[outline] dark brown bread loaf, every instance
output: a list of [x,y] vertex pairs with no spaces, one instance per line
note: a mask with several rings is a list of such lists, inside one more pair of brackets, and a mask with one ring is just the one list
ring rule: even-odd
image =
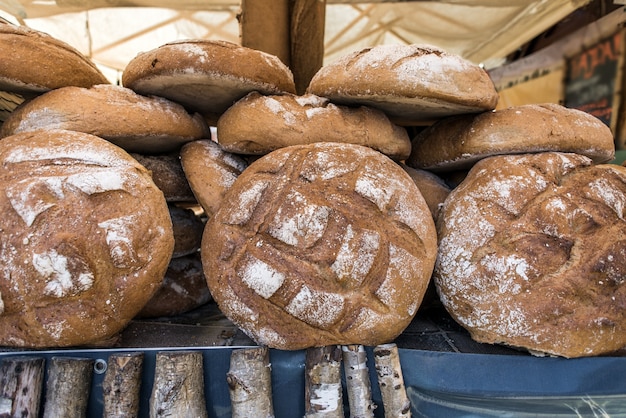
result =
[[406,129],[393,124],[382,111],[362,106],[354,108],[334,105],[328,99],[313,95],[296,96],[292,94],[274,95],[262,95],[257,92],[252,92],[231,106],[217,121],[217,139],[223,149],[232,153],[261,155],[286,146],[307,144],[317,142],[328,142],[351,143],[370,147],[396,160],[404,160],[409,156],[411,144]]
[[160,285],[171,257],[174,244],[171,222],[166,202],[145,168],[120,148],[100,138],[88,134],[61,130],[42,130],[5,137],[0,143],[0,209],[2,213],[0,243],[0,256],[3,261],[0,271],[0,345],[20,347],[60,347],[93,344],[111,337],[120,332],[145,304]]
[[122,75],[122,84],[141,94],[160,96],[179,103],[191,110],[199,112],[211,120],[220,115],[235,102],[253,90],[264,94],[295,93],[295,84],[290,69],[275,56],[256,50],[225,41],[205,40],[194,39],[167,43],[152,50],[140,53],[127,64]]
[[482,112],[496,108],[498,96],[494,85],[486,71],[478,66],[454,54],[448,53],[436,47],[423,45],[397,45],[387,44],[363,49],[347,55],[323,67],[314,75],[306,92],[328,98],[335,103],[349,105],[365,105],[383,110],[394,122],[408,126],[417,125],[443,117],[457,114]]
[[430,210],[434,220],[436,223],[441,206],[449,194],[451,189],[445,182],[444,180],[434,173],[424,170],[412,168],[402,163],[400,165],[409,175],[417,186],[425,200]]
[[160,97],[146,97],[120,86],[106,84],[86,88],[69,86],[57,89],[41,95],[15,109],[0,128],[0,137],[40,129],[65,129],[88,133],[104,138],[130,152],[149,154],[156,154],[177,151],[184,143],[211,136],[205,121],[199,114],[191,115],[180,105]]
[[466,178],[446,199],[438,226],[440,242],[434,279],[443,303],[454,318],[469,331],[475,340],[488,343],[499,343],[526,349],[532,352],[568,357],[599,355],[619,350],[626,345],[626,238],[626,168],[608,164],[593,165],[590,159],[579,154],[545,153],[490,157],[477,162]]
[[174,239],[175,241],[172,257],[180,257],[199,252],[200,248],[202,235],[204,227],[204,221],[190,208],[185,208],[171,204],[168,205],[173,228]]
[[163,193],[168,202],[176,202],[195,203],[196,199],[182,167],[179,151],[165,154],[151,155],[131,153],[134,158],[147,169],[149,170],[155,183]]
[[317,143],[279,149],[255,161],[238,178],[226,194],[219,209],[208,222],[202,240],[202,262],[211,292],[223,313],[259,344],[282,349],[300,349],[308,347],[341,344],[375,345],[391,341],[405,329],[417,311],[432,274],[437,246],[434,222],[424,199],[410,177],[393,160],[369,148],[353,144]]
[[440,120],[416,135],[412,142],[411,156],[405,162],[412,167],[441,172],[468,169],[477,161],[488,156],[550,151],[579,153],[587,156],[596,162],[607,162],[614,158],[615,147],[612,132],[605,124],[595,117],[580,110],[567,108],[557,104],[546,103],[523,105],[479,114],[454,116]]

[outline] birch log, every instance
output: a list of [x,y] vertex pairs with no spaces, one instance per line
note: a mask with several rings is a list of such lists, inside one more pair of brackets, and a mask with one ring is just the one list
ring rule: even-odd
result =
[[342,347],[342,355],[346,380],[346,386],[351,418],[374,418],[373,412],[376,407],[372,400],[371,385],[367,363],[367,354],[363,345],[348,345]]
[[143,368],[143,353],[139,352],[133,353],[123,353],[110,355],[106,372],[103,383],[103,416],[107,418],[132,418],[138,416],[140,398],[141,376]]
[[269,351],[267,347],[255,347],[251,348],[232,350],[230,367],[226,377],[231,399],[232,413],[232,418],[274,418],[271,381],[271,368],[269,360]]
[[407,396],[403,378],[398,350],[396,344],[391,343],[376,346],[373,351],[379,387],[380,388],[385,418],[411,418],[410,402]]
[[305,377],[305,418],[344,418],[342,389],[341,376],[341,361],[342,353],[340,345],[311,348],[306,350]]
[[56,418],[60,417],[69,418],[73,418],[86,417],[89,398],[91,390],[91,382],[93,374],[93,368],[94,360],[89,358],[59,357],[51,357],[48,369],[48,376],[46,384],[46,392],[43,418]]
[[28,418],[37,418],[39,415],[41,396],[43,385],[44,368],[45,360],[39,357],[25,357],[19,356],[4,359],[0,368],[0,418],[11,418],[15,417]]
[[160,352],[156,354],[155,374],[150,401],[150,417],[197,418],[207,417],[206,400],[204,386],[203,357],[201,351],[174,351],[170,352]]

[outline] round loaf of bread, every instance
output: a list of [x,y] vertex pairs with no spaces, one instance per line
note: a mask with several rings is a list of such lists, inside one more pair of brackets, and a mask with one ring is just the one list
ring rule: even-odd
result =
[[406,129],[393,124],[382,111],[364,106],[356,108],[333,105],[328,99],[310,94],[302,96],[290,94],[265,96],[253,91],[232,106],[217,121],[217,140],[224,150],[235,153],[243,154],[262,155],[285,146],[324,142],[351,143],[370,147],[396,160],[404,160],[409,156],[411,144]]
[[310,81],[307,92],[327,98],[337,104],[370,106],[383,110],[394,122],[405,125],[416,125],[454,114],[473,113],[494,109],[497,103],[498,95],[493,83],[485,70],[455,54],[448,53],[436,47],[423,45],[400,45],[386,44],[363,49],[347,55],[321,68]]
[[196,199],[183,170],[179,152],[173,152],[171,153],[152,155],[131,153],[132,157],[149,170],[156,185],[163,193],[167,202],[176,202],[195,203]]
[[0,136],[7,136],[18,133],[40,129],[65,129],[88,133],[104,138],[129,152],[156,154],[178,150],[185,142],[210,137],[210,132],[203,117],[198,114],[190,115],[181,105],[159,97],[148,97],[139,95],[127,88],[110,84],[104,84],[86,88],[69,86],[57,89],[43,94],[16,108],[0,128]]
[[158,290],[137,315],[138,318],[149,318],[174,316],[183,314],[201,306],[212,300],[203,271],[199,253],[190,255],[172,258],[162,283]]
[[0,61],[0,90],[27,94],[37,94],[65,86],[73,86],[88,87],[98,84],[108,84],[108,80],[92,62],[72,46],[47,34],[25,26],[19,26],[0,22],[0,53],[2,57]]
[[3,262],[0,272],[0,345],[20,347],[58,347],[91,344],[112,337],[122,330],[160,286],[172,254],[174,241],[168,208],[161,192],[154,184],[148,172],[122,149],[100,138],[80,132],[57,130],[41,130],[6,137],[0,141],[0,207],[2,211],[0,256]]
[[464,115],[454,116],[440,120],[418,133],[412,141],[411,155],[406,162],[408,166],[435,171],[452,171],[470,168],[476,161],[488,156],[550,151],[576,153],[587,156],[597,163],[610,161],[614,158],[615,148],[612,132],[603,122],[588,113],[556,104],[547,103],[523,105],[474,115]]
[[165,44],[152,50],[138,54],[127,64],[122,75],[122,84],[141,94],[161,96],[181,104],[191,110],[199,112],[208,117],[221,115],[228,107],[251,91],[258,91],[264,94],[276,94],[284,92],[295,93],[295,85],[291,71],[278,57],[256,50],[225,41],[207,40],[185,40]]
[[217,211],[225,194],[242,172],[248,167],[248,163],[238,156],[225,151],[215,142],[211,140],[201,140],[186,144],[181,150],[180,155],[182,167],[197,201],[209,218]]
[[503,344],[539,353],[568,357],[593,356],[612,352],[626,346],[626,221],[626,168],[611,164],[593,165],[590,159],[581,154],[543,153],[492,157],[481,160],[472,168],[463,182],[450,193],[443,206],[438,225],[440,243],[434,278],[441,300],[452,316],[479,342]]
[[409,175],[419,189],[427,204],[435,221],[436,223],[441,206],[449,194],[451,189],[442,178],[431,172],[424,170],[412,168],[400,162],[400,165]]
[[375,345],[391,341],[403,331],[415,315],[431,277],[437,247],[435,226],[426,202],[409,176],[391,159],[369,148],[352,144],[316,143],[279,149],[256,160],[238,178],[226,194],[218,211],[208,221],[203,235],[201,255],[210,290],[223,313],[257,343],[272,348],[292,350],[324,345],[353,344]]
[[173,258],[185,256],[199,252],[201,243],[202,235],[204,228],[204,221],[191,209],[168,204],[172,224],[175,243],[172,255]]

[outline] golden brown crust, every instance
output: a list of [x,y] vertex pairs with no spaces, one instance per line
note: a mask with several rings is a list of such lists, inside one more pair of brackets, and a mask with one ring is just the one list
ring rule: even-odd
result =
[[104,138],[130,152],[156,154],[178,150],[185,142],[210,137],[210,132],[203,117],[198,114],[190,115],[181,105],[159,97],[148,97],[137,94],[131,90],[120,86],[106,84],[85,88],[69,86],[57,89],[43,94],[20,106],[12,112],[0,129],[0,136],[7,136],[17,133],[41,129],[65,129],[88,133]]
[[209,218],[217,211],[226,193],[238,177],[248,165],[243,159],[238,156],[223,150],[218,144],[211,140],[201,140],[186,144],[181,150],[181,164],[194,195]]
[[473,338],[480,342],[505,344],[526,349],[532,352],[568,357],[592,356],[612,352],[626,346],[626,286],[624,279],[626,272],[626,222],[626,168],[607,164],[593,165],[591,160],[580,154],[544,153],[490,157],[478,162],[459,186],[453,190],[444,203],[438,226],[440,244],[434,279],[443,303],[454,318],[470,331]]
[[596,162],[607,162],[614,158],[615,149],[613,136],[609,128],[598,119],[587,113],[555,104],[547,103],[524,105],[473,115],[453,116],[439,121],[417,134],[412,141],[412,152],[406,163],[412,167],[438,171],[451,171],[468,168],[482,158],[495,155],[550,151],[579,153],[587,156]]
[[252,92],[231,106],[217,121],[217,140],[225,151],[242,154],[262,155],[277,149],[292,145],[301,145],[319,142],[351,143],[371,147],[395,160],[403,160],[409,156],[411,144],[406,129],[393,124],[382,111],[362,106],[357,108],[334,105],[324,98],[310,94],[301,96],[291,94],[275,95],[262,95],[257,92]]
[[417,186],[425,200],[431,212],[434,220],[436,223],[441,206],[449,194],[452,189],[445,183],[446,182],[435,174],[425,170],[412,168],[404,164],[399,165],[406,171]]
[[351,144],[318,143],[279,149],[255,161],[239,177],[227,193],[218,211],[208,222],[203,237],[201,254],[205,273],[212,294],[224,314],[259,344],[282,349],[293,349],[336,344],[355,344],[374,345],[392,341],[411,321],[421,302],[432,272],[437,247],[434,223],[425,201],[410,177],[391,159],[369,148]]
[[91,61],[70,45],[47,34],[24,26],[18,26],[10,24],[0,24],[0,51],[3,58],[0,62],[0,90],[4,90],[18,93],[39,93],[66,86],[72,86],[89,87],[93,85],[109,83],[107,79]]
[[188,108],[206,115],[219,115],[235,102],[251,91],[259,91],[266,94],[277,94],[283,92],[295,93],[295,86],[292,73],[277,57],[266,53],[225,41],[205,40],[184,40],[165,44],[150,51],[140,53],[127,64],[122,75],[122,84],[141,94],[161,96],[179,103]]
[[165,200],[145,169],[121,149],[98,137],[71,131],[49,130],[14,135],[0,140],[0,205],[3,214],[0,253],[4,264],[0,272],[0,297],[3,308],[0,312],[0,345],[23,347],[56,347],[82,345],[107,339],[122,330],[153,294],[161,283],[171,256],[174,244],[171,221]]
[[347,55],[321,68],[314,76],[310,82],[307,92],[331,99],[335,103],[350,105],[362,105],[375,107],[384,111],[394,122],[406,125],[413,125],[455,114],[479,112],[494,109],[498,99],[498,95],[492,82],[485,70],[454,54],[448,53],[438,48],[424,45],[393,45],[389,44],[366,48]]

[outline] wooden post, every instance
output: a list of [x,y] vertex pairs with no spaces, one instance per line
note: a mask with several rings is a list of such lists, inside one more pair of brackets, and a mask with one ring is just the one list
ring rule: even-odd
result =
[[342,353],[339,345],[312,348],[306,349],[305,378],[305,418],[344,418],[342,389],[341,376],[341,361]]
[[43,382],[45,359],[38,357],[20,356],[5,358],[2,363],[0,369],[0,418],[12,418],[16,417],[27,418],[38,418],[39,412]]
[[208,416],[206,405],[202,351],[173,351],[171,352],[160,352],[156,354],[155,374],[150,401],[150,417],[204,418]]
[[402,373],[398,350],[396,344],[390,343],[377,346],[373,349],[376,370],[385,414],[385,418],[411,418],[410,402],[407,396]]
[[241,11],[239,15],[239,20],[241,41],[241,45],[250,48],[265,52],[274,55],[280,59],[285,65],[290,66],[289,15],[289,0],[241,0]]
[[230,368],[226,377],[231,399],[232,413],[232,418],[274,418],[271,382],[271,368],[269,360],[269,351],[267,347],[255,347],[251,348],[233,350],[231,354]]
[[139,352],[131,353],[110,354],[108,364],[103,383],[103,416],[109,418],[130,418],[138,416],[140,399],[141,378],[143,367],[143,353]]
[[351,418],[374,418],[373,412],[376,407],[372,400],[371,389],[371,383],[369,377],[369,370],[367,364],[367,353],[362,345],[348,345],[342,347],[344,369],[346,380],[346,385]]
[[90,394],[94,360],[87,358],[59,357],[51,357],[48,369],[48,376],[46,384],[46,390],[43,418],[56,418],[60,417],[69,418],[73,418],[86,417],[88,402]]
[[294,76],[296,90],[299,95],[304,94],[312,78],[323,65],[326,0],[291,0],[290,51],[290,67]]

